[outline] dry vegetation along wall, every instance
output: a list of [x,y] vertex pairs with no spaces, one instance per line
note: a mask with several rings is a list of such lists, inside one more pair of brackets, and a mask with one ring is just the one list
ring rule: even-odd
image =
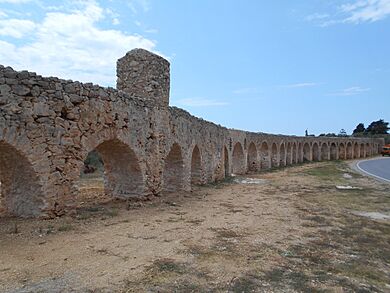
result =
[[348,159],[368,157],[376,154],[383,143],[381,139],[308,137],[282,136],[233,130],[199,119],[180,109],[169,106],[169,63],[161,57],[140,48],[126,54],[117,64],[117,89],[105,88],[89,83],[83,83],[51,77],[47,78],[28,71],[18,72],[9,67],[0,66],[0,216],[41,216],[52,217],[72,208],[79,193],[79,181],[84,162],[89,152],[97,149],[104,163],[104,176],[106,193],[119,198],[140,197],[183,190],[190,190],[192,185],[217,181],[233,174],[242,174],[309,161]]

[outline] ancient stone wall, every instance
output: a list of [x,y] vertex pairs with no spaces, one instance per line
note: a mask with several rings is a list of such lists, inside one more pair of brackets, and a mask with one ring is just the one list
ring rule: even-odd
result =
[[309,161],[361,158],[377,154],[383,141],[379,139],[307,137],[284,136],[233,130],[199,119],[176,107],[168,107],[169,93],[169,63],[161,57],[146,51],[137,49],[128,53],[118,61],[118,89],[105,88],[89,83],[83,83],[51,77],[47,78],[26,71],[16,72],[11,67],[0,67],[0,216],[11,215],[27,217],[40,215],[50,217],[62,214],[64,210],[72,209],[79,192],[80,174],[87,156],[93,150],[98,150],[104,163],[106,193],[119,198],[139,197],[181,190],[190,190],[192,184],[202,184],[219,180],[234,173],[241,174]]

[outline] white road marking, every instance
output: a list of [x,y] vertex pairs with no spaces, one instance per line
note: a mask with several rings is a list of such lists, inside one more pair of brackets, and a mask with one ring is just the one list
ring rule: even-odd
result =
[[390,183],[390,180],[376,175],[368,172],[362,169],[359,165],[361,163],[367,161],[371,161],[369,160],[362,160],[364,161],[359,161],[356,166],[357,166],[358,169],[362,172],[368,175],[379,179]]

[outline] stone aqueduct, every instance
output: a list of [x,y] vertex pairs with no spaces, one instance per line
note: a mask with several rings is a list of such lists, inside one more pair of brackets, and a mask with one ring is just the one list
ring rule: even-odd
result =
[[0,216],[40,216],[51,217],[71,208],[78,194],[78,183],[85,159],[90,151],[97,150],[103,159],[105,170],[105,187],[107,194],[121,198],[138,197],[180,190],[190,190],[192,185],[216,181],[232,174],[241,174],[308,161],[347,159],[367,157],[377,154],[383,140],[351,138],[303,137],[264,134],[228,129],[192,116],[186,111],[168,106],[170,80],[169,63],[165,59],[142,49],[134,49],[117,62],[117,89],[102,87],[88,83],[73,82],[52,77],[46,78],[27,71],[16,72],[12,68],[0,66]]

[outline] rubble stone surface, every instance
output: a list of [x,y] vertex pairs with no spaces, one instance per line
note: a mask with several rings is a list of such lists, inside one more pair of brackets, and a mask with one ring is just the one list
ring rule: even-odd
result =
[[191,190],[191,184],[203,184],[220,180],[233,173],[241,174],[308,161],[347,159],[368,157],[376,154],[383,143],[382,139],[355,138],[303,137],[266,134],[229,129],[195,117],[181,109],[169,106],[169,63],[161,57],[141,49],[135,49],[119,60],[117,66],[117,89],[101,87],[93,84],[42,76],[26,71],[18,72],[9,67],[0,66],[0,216],[12,215],[24,217],[37,216],[53,217],[68,209],[77,196],[81,170],[89,152],[96,149],[101,155],[105,168],[105,187],[107,194],[121,198],[137,197],[181,190]]

